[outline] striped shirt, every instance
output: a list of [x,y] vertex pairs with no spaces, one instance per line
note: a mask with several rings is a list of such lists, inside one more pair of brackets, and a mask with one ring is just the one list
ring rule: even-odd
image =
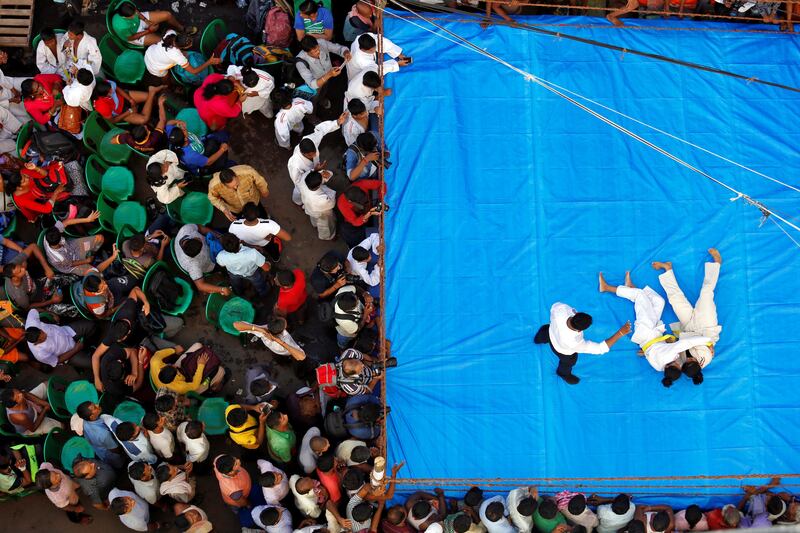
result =
[[370,392],[368,386],[372,380],[374,375],[374,371],[369,365],[365,364],[362,371],[356,375],[350,376],[346,375],[343,370],[343,363],[345,360],[352,359],[363,361],[364,357],[360,351],[350,348],[344,352],[336,363],[337,373],[337,386],[349,396],[353,396],[365,394]]

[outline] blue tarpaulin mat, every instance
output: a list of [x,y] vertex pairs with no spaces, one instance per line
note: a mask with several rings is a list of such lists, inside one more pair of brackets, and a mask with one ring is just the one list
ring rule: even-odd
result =
[[[384,33],[414,58],[414,65],[389,75],[385,136],[394,163],[388,174],[386,315],[388,337],[400,364],[388,374],[390,460],[406,460],[403,478],[539,478],[726,475],[800,472],[800,277],[797,272],[800,250],[771,220],[761,224],[761,214],[729,191],[635,141],[501,65],[389,15]],[[800,187],[800,94],[641,57],[507,27],[480,28],[477,24],[438,15],[436,21],[520,68],[777,179]],[[716,356],[699,387],[684,378],[668,390],[627,337],[604,356],[582,355],[574,371],[583,381],[572,388],[555,376],[556,359],[547,347],[532,345],[532,337],[558,300],[594,316],[587,338],[601,341],[634,316],[632,303],[597,291],[597,272],[603,270],[610,282],[622,282],[626,269],[640,286],[648,284],[664,295],[650,261],[672,261],[679,281],[692,302],[698,294],[708,247],[719,247],[725,261],[715,296],[723,329]],[[800,42],[794,34],[732,32],[746,26],[694,23],[671,21],[629,21],[638,29],[615,29],[578,18],[533,17],[526,22],[568,25],[552,29],[800,87]],[[798,223],[799,193],[594,106],[589,106]],[[737,480],[695,482],[728,485],[699,491],[708,503],[736,491]],[[668,305],[663,322],[676,319]]]

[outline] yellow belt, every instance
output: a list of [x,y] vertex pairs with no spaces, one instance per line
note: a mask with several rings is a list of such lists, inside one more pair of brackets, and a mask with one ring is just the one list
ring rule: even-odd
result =
[[672,335],[666,335],[653,339],[649,341],[642,346],[642,352],[646,352],[651,346],[659,342],[665,341],[669,339],[674,339],[675,341],[676,337]]

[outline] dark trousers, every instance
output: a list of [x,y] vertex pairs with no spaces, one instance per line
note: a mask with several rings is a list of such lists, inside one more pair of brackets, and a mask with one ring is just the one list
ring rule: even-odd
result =
[[229,272],[229,279],[234,292],[239,296],[243,295],[246,289],[247,281],[251,284],[260,297],[267,297],[269,294],[269,286],[266,274],[261,269],[257,269],[251,276],[247,277],[237,275]]
[[572,369],[577,362],[579,354],[575,353],[567,355],[557,352],[550,341],[549,334],[549,324],[545,324],[539,329],[534,338],[534,342],[537,344],[547,344],[550,346],[551,350],[559,359],[559,363],[556,371],[557,375],[564,377],[572,374]]

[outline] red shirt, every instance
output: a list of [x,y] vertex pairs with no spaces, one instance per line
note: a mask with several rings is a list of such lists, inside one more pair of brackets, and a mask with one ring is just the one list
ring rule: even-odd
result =
[[391,522],[386,519],[381,519],[380,526],[379,530],[383,533],[415,533],[415,530],[414,530],[404,522],[399,525],[392,524]]
[[53,95],[53,88],[56,83],[63,81],[59,75],[55,74],[39,74],[32,79],[40,84],[44,89],[44,94],[37,98],[26,98],[24,101],[24,106],[26,110],[37,123],[42,124],[47,124],[51,118],[50,111],[55,103],[55,99]]
[[341,498],[340,479],[335,469],[328,473],[323,472],[317,468],[316,472],[321,484],[327,489],[331,501],[338,504]]
[[[364,213],[360,215],[355,212],[352,205],[345,195],[341,193],[337,200],[337,206],[346,221],[353,226],[359,227],[365,224],[365,222],[362,217]],[[380,180],[374,179],[366,179],[355,181],[352,185],[361,189],[369,195],[369,191],[380,189]]]
[[195,92],[193,98],[195,106],[201,119],[207,124],[210,129],[215,130],[221,129],[225,127],[228,119],[236,117],[242,113],[242,107],[238,93],[234,91],[228,95],[216,95],[209,99],[205,99],[203,95],[205,87],[211,84],[218,82],[226,78],[221,74],[210,74],[205,79],[202,84]]
[[706,519],[710,530],[720,530],[729,529],[729,527],[723,519],[722,509],[714,509],[706,513]]
[[293,272],[295,279],[294,285],[290,288],[280,288],[277,304],[278,309],[286,313],[292,313],[296,311],[305,303],[307,298],[306,281],[305,275],[301,269],[294,269]]

